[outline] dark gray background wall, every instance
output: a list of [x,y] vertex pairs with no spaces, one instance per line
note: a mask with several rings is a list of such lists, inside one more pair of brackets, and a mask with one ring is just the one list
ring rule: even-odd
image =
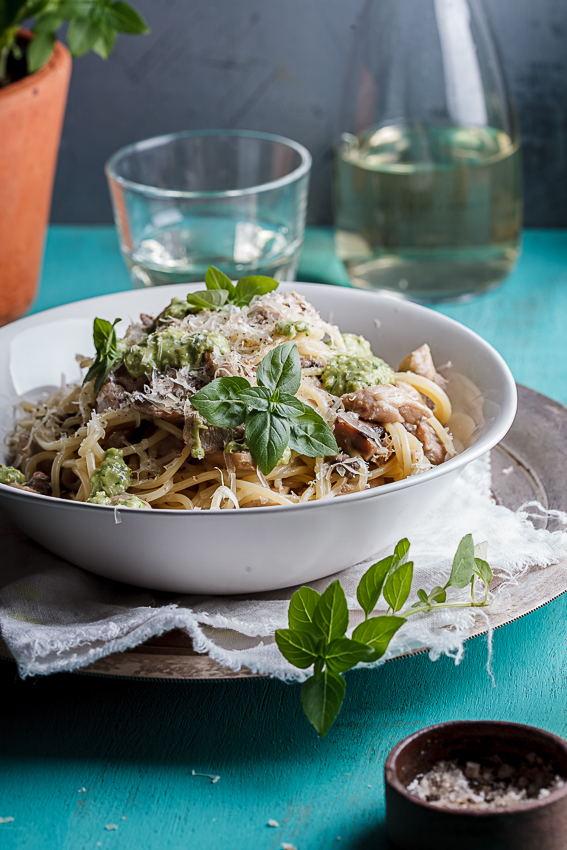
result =
[[[120,36],[110,60],[104,62],[92,54],[75,61],[53,200],[52,221],[68,223],[111,222],[111,210],[102,166],[108,156],[122,145],[151,136],[184,129],[227,127],[262,130],[292,137],[307,146],[314,158],[309,217],[310,223],[331,223],[330,154],[338,104],[351,41],[364,0],[132,0],[151,25],[152,34],[145,37]],[[525,196],[525,221],[528,226],[567,227],[567,0],[484,0],[517,102],[524,148]]]

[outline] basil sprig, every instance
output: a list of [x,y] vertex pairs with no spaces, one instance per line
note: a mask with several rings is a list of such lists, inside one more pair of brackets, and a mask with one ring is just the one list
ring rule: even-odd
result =
[[[430,612],[439,608],[482,607],[489,605],[488,595],[493,573],[485,558],[486,544],[474,545],[472,535],[468,534],[461,540],[454,558],[449,579],[443,587],[437,585],[428,593],[422,589],[417,590],[418,601],[400,614],[410,594],[413,577],[413,563],[407,559],[410,545],[406,538],[396,545],[394,553],[370,567],[360,580],[357,590],[357,598],[366,618],[354,629],[351,638],[346,637],[349,621],[349,613],[345,594],[339,580],[334,580],[322,594],[307,586],[302,587],[291,597],[288,614],[289,629],[277,629],[275,636],[278,649],[290,663],[300,669],[313,668],[313,674],[302,685],[301,700],[305,714],[320,736],[324,736],[333,724],[342,706],[346,689],[343,673],[359,664],[376,661],[384,655],[393,637],[413,614]],[[447,602],[447,588],[461,589],[471,584],[471,600],[463,602]],[[389,607],[385,615],[370,617],[381,595]],[[484,583],[484,598],[477,602],[474,591],[477,578]]]
[[97,354],[84,379],[83,384],[95,379],[94,392],[98,394],[108,375],[114,367],[122,358],[122,354],[118,349],[115,325],[122,320],[118,318],[112,323],[96,317],[93,324],[93,339]]
[[286,343],[271,350],[260,363],[257,372],[257,387],[252,386],[246,379],[239,377],[225,377],[214,380],[190,398],[196,410],[212,425],[225,428],[234,428],[244,423],[246,440],[251,453],[262,473],[269,474],[279,461],[287,447],[309,457],[321,457],[338,454],[338,447],[332,432],[320,415],[295,397],[301,383],[301,367],[297,346],[293,343]]
[[187,295],[187,301],[193,313],[202,309],[215,310],[226,305],[234,305],[240,307],[249,305],[254,297],[266,294],[276,289],[279,284],[275,279],[265,276],[249,276],[241,278],[235,286],[228,276],[214,266],[210,266],[207,271],[205,277],[206,290],[202,290]]

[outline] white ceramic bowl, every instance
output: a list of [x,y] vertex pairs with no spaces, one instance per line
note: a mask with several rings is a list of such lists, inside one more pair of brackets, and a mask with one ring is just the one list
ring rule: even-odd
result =
[[[500,355],[476,334],[451,319],[422,306],[366,292],[337,287],[299,283],[282,285],[282,289],[298,289],[324,316],[344,331],[362,334],[371,341],[374,351],[395,367],[404,355],[427,341],[438,365],[451,361],[455,369],[472,379],[483,393],[488,429],[472,447],[445,463],[422,474],[361,493],[295,506],[193,512],[122,509],[118,525],[112,508],[72,502],[24,492],[0,484],[0,507],[17,526],[52,552],[92,572],[124,582],[160,590],[201,594],[244,594],[295,585],[327,576],[374,554],[404,536],[411,535],[412,528],[454,484],[465,466],[497,444],[510,428],[516,412],[516,389],[512,375]],[[155,314],[173,297],[198,288],[199,284],[130,291],[69,304],[25,318],[0,329],[0,441],[12,423],[12,406],[19,396],[40,387],[59,385],[62,372],[69,379],[80,379],[75,353],[93,354],[91,335],[93,318],[137,320],[140,312]]]

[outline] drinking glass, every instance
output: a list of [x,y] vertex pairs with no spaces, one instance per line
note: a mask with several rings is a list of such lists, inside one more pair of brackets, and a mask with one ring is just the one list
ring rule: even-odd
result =
[[186,131],[150,139],[125,147],[113,155],[105,167],[122,254],[135,286],[141,287],[203,280],[208,266],[212,264],[234,279],[251,274],[269,275],[283,281],[294,278],[303,241],[311,156],[303,146],[285,138],[264,133],[233,130]]
[[521,216],[520,140],[513,104],[482,6],[477,0],[367,0],[354,36],[353,50],[343,90],[335,165],[335,236],[338,255],[345,261],[352,285],[425,302],[465,299],[495,287],[510,273],[519,255]]

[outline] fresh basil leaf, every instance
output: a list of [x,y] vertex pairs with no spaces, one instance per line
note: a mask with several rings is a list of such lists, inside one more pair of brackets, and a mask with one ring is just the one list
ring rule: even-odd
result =
[[377,660],[382,657],[385,653],[393,636],[406,621],[405,617],[393,616],[379,616],[367,620],[357,626],[353,632],[353,639],[366,644],[373,649],[374,653],[372,660]]
[[385,558],[371,566],[361,578],[357,590],[357,598],[359,603],[367,616],[373,611],[377,603],[383,588],[384,582],[394,562],[394,555]]
[[64,19],[61,15],[53,12],[42,15],[36,22],[33,27],[33,32],[37,35],[47,33],[55,33],[63,23]]
[[67,39],[71,53],[73,57],[79,57],[87,53],[92,48],[99,37],[99,28],[89,19],[78,19],[74,18],[71,21],[67,30]]
[[395,547],[394,554],[394,564],[399,566],[407,561],[407,556],[410,548],[410,544],[406,537],[397,543]]
[[255,296],[260,296],[268,293],[276,289],[279,285],[277,281],[270,277],[264,276],[249,276],[240,279],[235,288],[233,299],[233,303],[237,306],[248,306]]
[[232,301],[235,291],[235,287],[229,277],[220,270],[213,266],[209,266],[206,273],[205,278],[206,287],[209,291],[216,290],[227,290]]
[[428,603],[428,595],[425,590],[421,589],[420,588],[417,592],[418,599],[423,603]]
[[249,388],[251,384],[243,377],[223,377],[214,380],[196,393],[190,398],[192,405],[211,425],[227,428],[236,428],[245,421],[247,408],[245,403],[241,401],[240,396],[242,391]]
[[99,26],[99,35],[97,40],[91,49],[104,60],[107,60],[114,46],[118,33],[103,20]]
[[301,368],[298,350],[295,343],[287,342],[272,349],[262,360],[257,371],[257,381],[259,385],[267,388],[273,393],[275,389],[295,396],[301,383]]
[[301,701],[305,714],[320,736],[325,736],[339,713],[344,699],[346,688],[345,681],[341,676],[326,669],[317,677],[313,676],[306,680],[302,686],[301,695]]
[[470,533],[462,538],[457,549],[453,562],[450,577],[446,586],[452,586],[459,589],[466,587],[470,583],[475,564],[473,539]]
[[487,589],[493,578],[493,573],[490,566],[486,560],[479,558],[474,558],[474,572],[483,582]]
[[301,669],[306,669],[314,663],[318,656],[318,643],[315,637],[310,633],[306,631],[295,630],[291,629],[278,629],[275,633],[275,639],[278,647],[283,656],[292,664]]
[[27,52],[27,62],[28,72],[32,73],[40,69],[49,59],[52,53],[55,42],[55,32],[44,32],[37,35],[30,42]]
[[413,577],[413,564],[411,561],[403,564],[394,570],[385,582],[383,592],[384,598],[393,611],[395,613],[401,609],[405,603],[411,590],[411,585]]
[[290,419],[295,419],[303,416],[305,405],[300,400],[288,393],[280,393],[277,391],[272,397],[272,409],[280,416]]
[[145,21],[135,9],[127,3],[119,0],[105,9],[105,15],[108,22],[113,28],[119,32],[136,35],[137,34],[148,34],[150,30]]
[[445,588],[439,586],[435,586],[430,592],[427,600],[429,603],[434,602],[438,603],[442,603],[446,601],[447,596]]
[[219,289],[215,290],[203,290],[188,294],[186,299],[191,308],[196,308],[196,311],[205,309],[210,310],[216,310],[223,306],[227,301],[229,294],[227,290]]
[[117,347],[115,325],[122,320],[117,317],[112,324],[106,320],[96,317],[93,323],[93,340],[97,353],[96,357],[86,375],[83,384],[95,379],[94,391],[97,395],[113,367],[123,358]]
[[253,410],[248,412],[246,416],[245,435],[251,453],[262,473],[266,475],[272,471],[280,459],[289,441],[289,423],[269,411],[257,411]]
[[344,635],[348,626],[349,614],[345,594],[339,580],[334,580],[326,589],[321,596],[313,613],[313,623],[320,631],[327,643]]
[[483,542],[475,545],[474,548],[474,554],[475,558],[478,558],[486,561],[487,555],[488,545],[488,541]]
[[292,595],[290,602],[288,613],[289,627],[296,630],[309,629],[312,624],[314,611],[317,604],[320,598],[320,594],[312,588],[307,586],[303,586]]
[[310,457],[323,457],[337,454],[339,450],[332,431],[319,414],[308,405],[304,405],[304,412],[299,416],[295,416],[290,422],[290,432],[289,445],[291,449]]
[[344,637],[339,637],[330,642],[324,652],[325,661],[329,670],[335,673],[340,673],[345,672],[355,666],[360,662],[369,661],[373,660],[375,654],[372,648],[366,644]]
[[244,403],[255,410],[268,411],[270,407],[270,391],[263,387],[251,387],[242,391],[241,398]]

